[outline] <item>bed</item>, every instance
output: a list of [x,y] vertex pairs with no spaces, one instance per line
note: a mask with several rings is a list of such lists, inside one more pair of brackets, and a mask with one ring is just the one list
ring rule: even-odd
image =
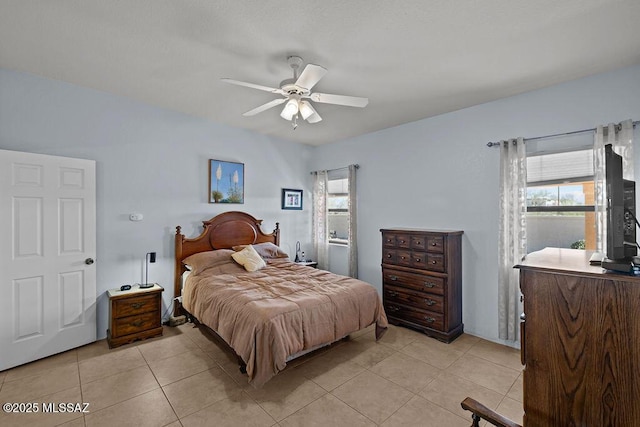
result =
[[[175,246],[175,276],[174,293],[177,298],[174,308],[174,316],[183,314],[211,330],[234,351],[246,373],[250,384],[258,388],[284,368],[289,360],[342,339],[352,333],[371,325],[376,324],[376,340],[381,337],[388,325],[380,297],[374,287],[362,281],[294,263],[278,248],[280,231],[278,222],[272,233],[264,233],[261,228],[262,221],[244,212],[225,212],[203,223],[204,229],[197,238],[186,238],[181,232],[181,226],[176,227]],[[233,260],[241,252],[254,251],[254,247],[260,251],[266,265],[256,271],[247,271]]]

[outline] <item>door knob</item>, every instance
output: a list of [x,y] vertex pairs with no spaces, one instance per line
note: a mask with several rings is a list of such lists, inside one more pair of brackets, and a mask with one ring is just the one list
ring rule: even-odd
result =
[[95,261],[91,258],[86,258],[84,262],[88,265],[92,265],[94,262]]

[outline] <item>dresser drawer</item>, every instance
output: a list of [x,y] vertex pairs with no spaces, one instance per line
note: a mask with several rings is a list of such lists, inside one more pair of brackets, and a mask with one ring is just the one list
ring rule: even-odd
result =
[[445,262],[444,255],[421,252],[407,251],[399,250],[383,249],[383,263],[400,265],[407,267],[411,267],[419,269],[436,271],[441,272],[445,272]]
[[156,311],[125,317],[124,318],[116,319],[113,325],[113,329],[111,332],[114,337],[118,337],[136,333],[160,326],[159,313]]
[[441,272],[445,272],[445,260],[444,255],[433,254],[429,253],[427,256],[426,264],[426,269]]
[[440,236],[427,236],[427,250],[430,252],[436,252],[443,253],[444,251],[444,237]]
[[403,305],[389,302],[385,304],[385,309],[388,316],[393,317],[427,327],[442,331],[444,328],[444,318],[442,314],[437,313]]
[[410,289],[442,295],[444,294],[446,279],[424,274],[417,274],[384,268],[383,269],[383,280],[386,285],[398,286],[405,287]]
[[396,245],[396,235],[391,233],[384,233],[383,236],[383,246],[386,247],[395,247]]
[[158,304],[158,295],[143,295],[141,296],[135,297],[112,301],[114,305],[113,310],[113,314],[115,318],[118,318],[143,313],[155,310],[157,310]]
[[397,254],[396,250],[391,249],[383,248],[383,263],[389,263],[393,264],[396,263],[397,255]]
[[412,252],[411,255],[411,266],[415,268],[424,269],[428,269],[428,254],[425,252]]
[[396,247],[404,249],[409,249],[411,244],[411,239],[410,235],[406,234],[397,234],[396,237]]
[[427,246],[426,236],[411,236],[411,248],[418,251],[422,251],[426,250]]
[[409,251],[398,250],[397,252],[396,250],[396,255],[395,264],[403,266],[407,266],[407,267],[412,265],[412,253]]
[[384,290],[384,298],[386,302],[391,303],[396,302],[404,305],[408,305],[423,309],[440,313],[444,313],[444,298],[441,296],[417,291],[413,291],[403,288],[385,285]]

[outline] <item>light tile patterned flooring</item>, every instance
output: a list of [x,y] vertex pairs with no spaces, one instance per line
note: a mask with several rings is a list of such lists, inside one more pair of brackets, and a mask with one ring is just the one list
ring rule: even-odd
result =
[[291,362],[285,371],[276,376],[260,389],[251,387],[239,370],[235,359],[205,332],[189,323],[176,328],[165,327],[164,336],[109,350],[104,340],[0,373],[0,403],[11,402],[89,402],[89,413],[8,414],[0,411],[1,426],[209,426],[434,426],[470,426],[470,413],[462,410],[459,403],[468,395],[517,422],[522,423],[522,369],[518,351],[465,334],[449,345],[408,329],[391,325],[384,337],[376,344],[372,327],[355,334],[349,340]]

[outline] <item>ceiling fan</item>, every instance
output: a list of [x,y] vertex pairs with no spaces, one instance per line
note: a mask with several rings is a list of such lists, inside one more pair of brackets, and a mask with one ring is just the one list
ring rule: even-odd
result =
[[286,103],[280,115],[284,119],[292,122],[292,126],[296,130],[298,115],[311,124],[323,120],[313,107],[310,101],[361,108],[368,104],[368,98],[310,92],[313,88],[328,71],[319,65],[307,64],[302,72],[298,76],[298,71],[303,63],[302,57],[291,56],[286,59],[293,72],[293,78],[284,80],[280,83],[279,88],[274,88],[226,78],[220,79],[227,83],[265,91],[284,96],[282,98],[276,99],[246,112],[242,116],[252,116],[279,105]]

